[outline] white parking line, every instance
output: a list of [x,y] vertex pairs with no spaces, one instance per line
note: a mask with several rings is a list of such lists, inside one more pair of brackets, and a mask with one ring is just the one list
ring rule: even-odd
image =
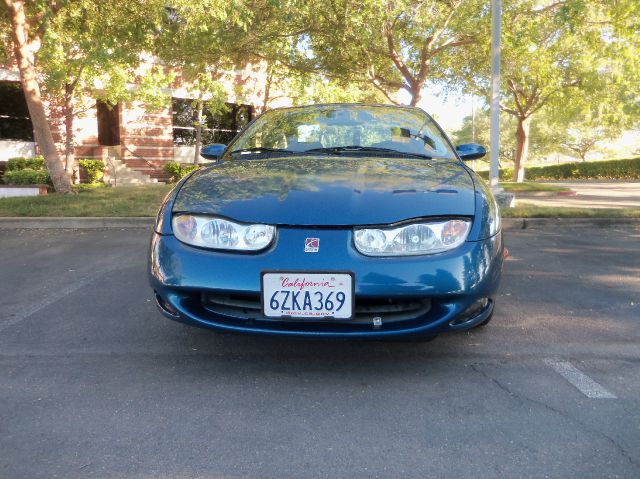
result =
[[548,365],[586,396],[589,398],[608,399],[616,399],[617,397],[574,366],[569,361],[550,359],[543,359],[544,363]]
[[30,317],[41,310],[54,303],[66,297],[80,289],[90,284],[103,275],[122,268],[116,260],[115,264],[110,264],[101,268],[97,268],[92,271],[86,276],[72,283],[62,287],[54,292],[50,294],[45,295],[38,300],[25,307],[20,310],[13,316],[7,320],[0,323],[0,332],[1,332],[12,326],[17,324]]

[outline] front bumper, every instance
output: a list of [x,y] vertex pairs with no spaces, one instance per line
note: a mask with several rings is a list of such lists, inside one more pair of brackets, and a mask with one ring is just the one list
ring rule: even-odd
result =
[[[230,332],[330,338],[389,338],[405,336],[430,336],[448,331],[471,328],[485,320],[491,313],[502,270],[503,247],[501,234],[482,241],[469,241],[452,251],[428,256],[372,258],[363,255],[354,250],[351,229],[280,228],[275,243],[267,250],[258,254],[223,253],[191,247],[180,242],[173,236],[154,233],[151,241],[149,276],[161,312],[169,318],[189,324]],[[329,321],[273,320],[254,314],[243,315],[209,308],[205,300],[209,295],[234,294],[246,298],[259,298],[261,272],[276,270],[303,271],[352,271],[355,276],[355,305],[383,299],[399,303],[403,301],[420,301],[429,307],[416,310],[416,316],[395,316],[393,320],[380,314],[372,314],[370,322],[366,320],[366,312],[356,321],[333,320]],[[307,237],[320,237],[320,252],[305,254],[303,244]],[[488,301],[480,309],[475,306],[484,299]],[[381,324],[374,324],[373,317],[381,317]],[[472,315],[468,315],[470,307],[475,309]]]

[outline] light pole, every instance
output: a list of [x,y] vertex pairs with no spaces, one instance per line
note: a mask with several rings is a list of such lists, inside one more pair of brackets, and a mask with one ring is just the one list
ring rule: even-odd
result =
[[491,102],[490,106],[491,116],[490,147],[490,186],[493,191],[501,191],[498,185],[499,177],[499,170],[500,126],[499,122],[500,100],[500,72],[501,50],[501,0],[491,0],[492,18],[492,37],[491,48],[492,66],[491,89]]

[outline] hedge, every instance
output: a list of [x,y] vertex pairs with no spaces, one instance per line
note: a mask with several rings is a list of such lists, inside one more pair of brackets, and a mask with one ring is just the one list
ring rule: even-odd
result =
[[[590,179],[640,179],[640,157],[631,159],[587,162],[576,162],[538,167],[527,167],[525,171],[525,180],[532,180]],[[500,178],[504,180],[510,180],[513,176],[513,168],[500,169]],[[488,179],[489,171],[479,172],[480,177]]]
[[[6,171],[3,177],[4,184],[39,184],[50,183],[50,179],[46,167],[44,158],[41,156],[30,158],[18,157],[9,159],[6,164]],[[85,170],[88,183],[95,184],[99,182],[103,178],[105,165],[102,160],[94,160],[82,159],[77,162]]]
[[37,156],[32,158],[17,157],[8,159],[7,164],[7,171],[17,171],[26,169],[37,170],[46,170],[44,158],[41,156]]
[[179,180],[185,176],[199,167],[199,165],[193,165],[183,166],[175,161],[170,161],[165,164],[163,168],[164,172],[171,176],[170,181],[175,182]]
[[78,163],[80,167],[81,167],[85,170],[87,178],[87,182],[90,184],[95,184],[100,182],[104,175],[105,163],[101,160],[80,159]]
[[26,169],[21,169],[19,170],[14,170],[6,171],[3,177],[4,183],[11,185],[21,185],[44,184],[50,183],[50,178],[48,172],[44,170]]

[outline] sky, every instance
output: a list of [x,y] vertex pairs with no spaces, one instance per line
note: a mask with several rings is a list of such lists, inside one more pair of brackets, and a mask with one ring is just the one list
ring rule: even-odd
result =
[[[436,120],[449,136],[461,127],[463,118],[472,114],[472,104],[474,97],[476,112],[485,104],[484,99],[458,93],[446,95],[438,85],[427,87],[424,97],[418,105],[428,113]],[[590,154],[591,159],[605,159],[613,156],[617,158],[624,158],[637,155],[640,150],[640,131],[636,130],[625,131],[620,137],[599,142],[599,146],[604,149],[600,152],[596,151]],[[399,96],[403,103],[409,103],[410,98],[407,92],[401,92]],[[575,161],[575,158],[565,157],[565,161]]]
[[[470,116],[472,112],[472,96],[466,95],[449,93],[447,96],[439,86],[429,86],[418,106],[422,108],[433,117],[448,134],[460,128],[462,121],[465,116]],[[404,103],[409,103],[409,97],[408,92],[400,92],[400,100]],[[481,99],[475,98],[476,108],[479,108],[482,103]]]

